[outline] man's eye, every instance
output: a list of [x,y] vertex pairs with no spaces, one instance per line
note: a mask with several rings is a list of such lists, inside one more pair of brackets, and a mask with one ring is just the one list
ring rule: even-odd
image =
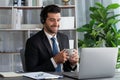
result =
[[53,19],[48,19],[51,21],[56,21]]
[[61,19],[56,20],[59,22],[60,20]]
[[56,21],[59,22],[60,20],[61,19],[55,20],[57,19],[48,19],[52,22]]

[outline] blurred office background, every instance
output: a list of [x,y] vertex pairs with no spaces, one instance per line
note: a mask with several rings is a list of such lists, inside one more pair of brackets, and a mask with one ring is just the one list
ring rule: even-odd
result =
[[[22,71],[22,66],[21,61],[20,54],[17,53],[19,53],[20,49],[24,48],[26,40],[27,39],[25,35],[23,35],[28,33],[25,31],[20,31],[14,30],[12,31],[0,30],[0,71]],[[105,5],[107,5],[111,3],[120,3],[120,0],[70,0],[69,5],[74,5],[75,3],[76,9],[76,14],[75,12],[76,18],[76,23],[75,21],[76,27],[79,27],[86,23],[88,23],[90,19],[89,16],[90,12],[89,11],[89,7],[94,5],[95,2],[99,2]],[[21,24],[40,24],[40,18],[39,20],[40,11],[38,10],[20,10],[22,18]],[[9,25],[12,23],[12,16],[11,18],[12,11],[8,9],[9,10],[6,10],[0,9],[0,24],[2,24],[3,25],[2,29],[3,28],[6,28],[6,26],[4,27],[4,25],[5,24],[7,24],[8,27],[7,28],[10,27]],[[27,0],[0,0],[0,6],[28,6]],[[56,4],[63,5],[63,4],[62,0],[40,0],[43,2],[42,5],[45,6],[49,4]],[[74,15],[72,10],[68,10],[69,14],[64,11],[63,10],[62,16],[66,16],[67,15],[72,16]],[[70,31],[69,37],[70,39],[74,39],[75,38],[73,34],[71,33],[75,33],[74,31]],[[114,11],[114,14],[119,13],[120,13],[120,9],[118,9]],[[21,2],[20,4],[16,4],[16,1],[20,1]],[[120,23],[117,24],[118,28],[119,28]],[[78,38],[82,38],[83,37],[79,35]],[[33,31],[33,33],[35,32],[37,31]],[[68,32],[65,33],[68,34]],[[32,36],[32,31],[31,34]],[[14,54],[15,53],[16,53],[18,54]],[[11,54],[8,54],[9,53]]]

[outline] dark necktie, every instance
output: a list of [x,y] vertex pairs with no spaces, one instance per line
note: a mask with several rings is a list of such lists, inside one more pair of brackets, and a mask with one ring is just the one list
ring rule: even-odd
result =
[[[53,50],[53,55],[56,55],[58,52],[58,48],[54,37],[51,38],[52,42]],[[57,64],[56,72],[61,72],[61,65],[59,64]]]

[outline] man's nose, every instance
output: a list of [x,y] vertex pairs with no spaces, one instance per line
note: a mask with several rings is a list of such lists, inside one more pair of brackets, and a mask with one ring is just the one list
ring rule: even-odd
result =
[[60,22],[56,20],[54,23],[56,25],[60,24],[58,23]]

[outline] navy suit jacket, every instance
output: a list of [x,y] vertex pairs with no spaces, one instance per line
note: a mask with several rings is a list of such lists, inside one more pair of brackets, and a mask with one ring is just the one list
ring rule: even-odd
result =
[[[25,57],[26,71],[29,72],[41,71],[48,72],[54,72],[55,70],[55,69],[52,62],[51,61],[52,56],[53,58],[52,49],[49,42],[47,37],[44,32],[44,30],[39,31],[37,34],[36,34],[32,36],[32,37],[27,40],[26,44],[25,53]],[[59,44],[60,51],[66,48],[69,48],[69,40],[67,36],[63,34],[58,32],[57,35],[57,37]],[[68,71],[75,70],[76,66],[73,70],[71,67],[69,61],[66,61],[63,65],[63,69],[64,71]]]

